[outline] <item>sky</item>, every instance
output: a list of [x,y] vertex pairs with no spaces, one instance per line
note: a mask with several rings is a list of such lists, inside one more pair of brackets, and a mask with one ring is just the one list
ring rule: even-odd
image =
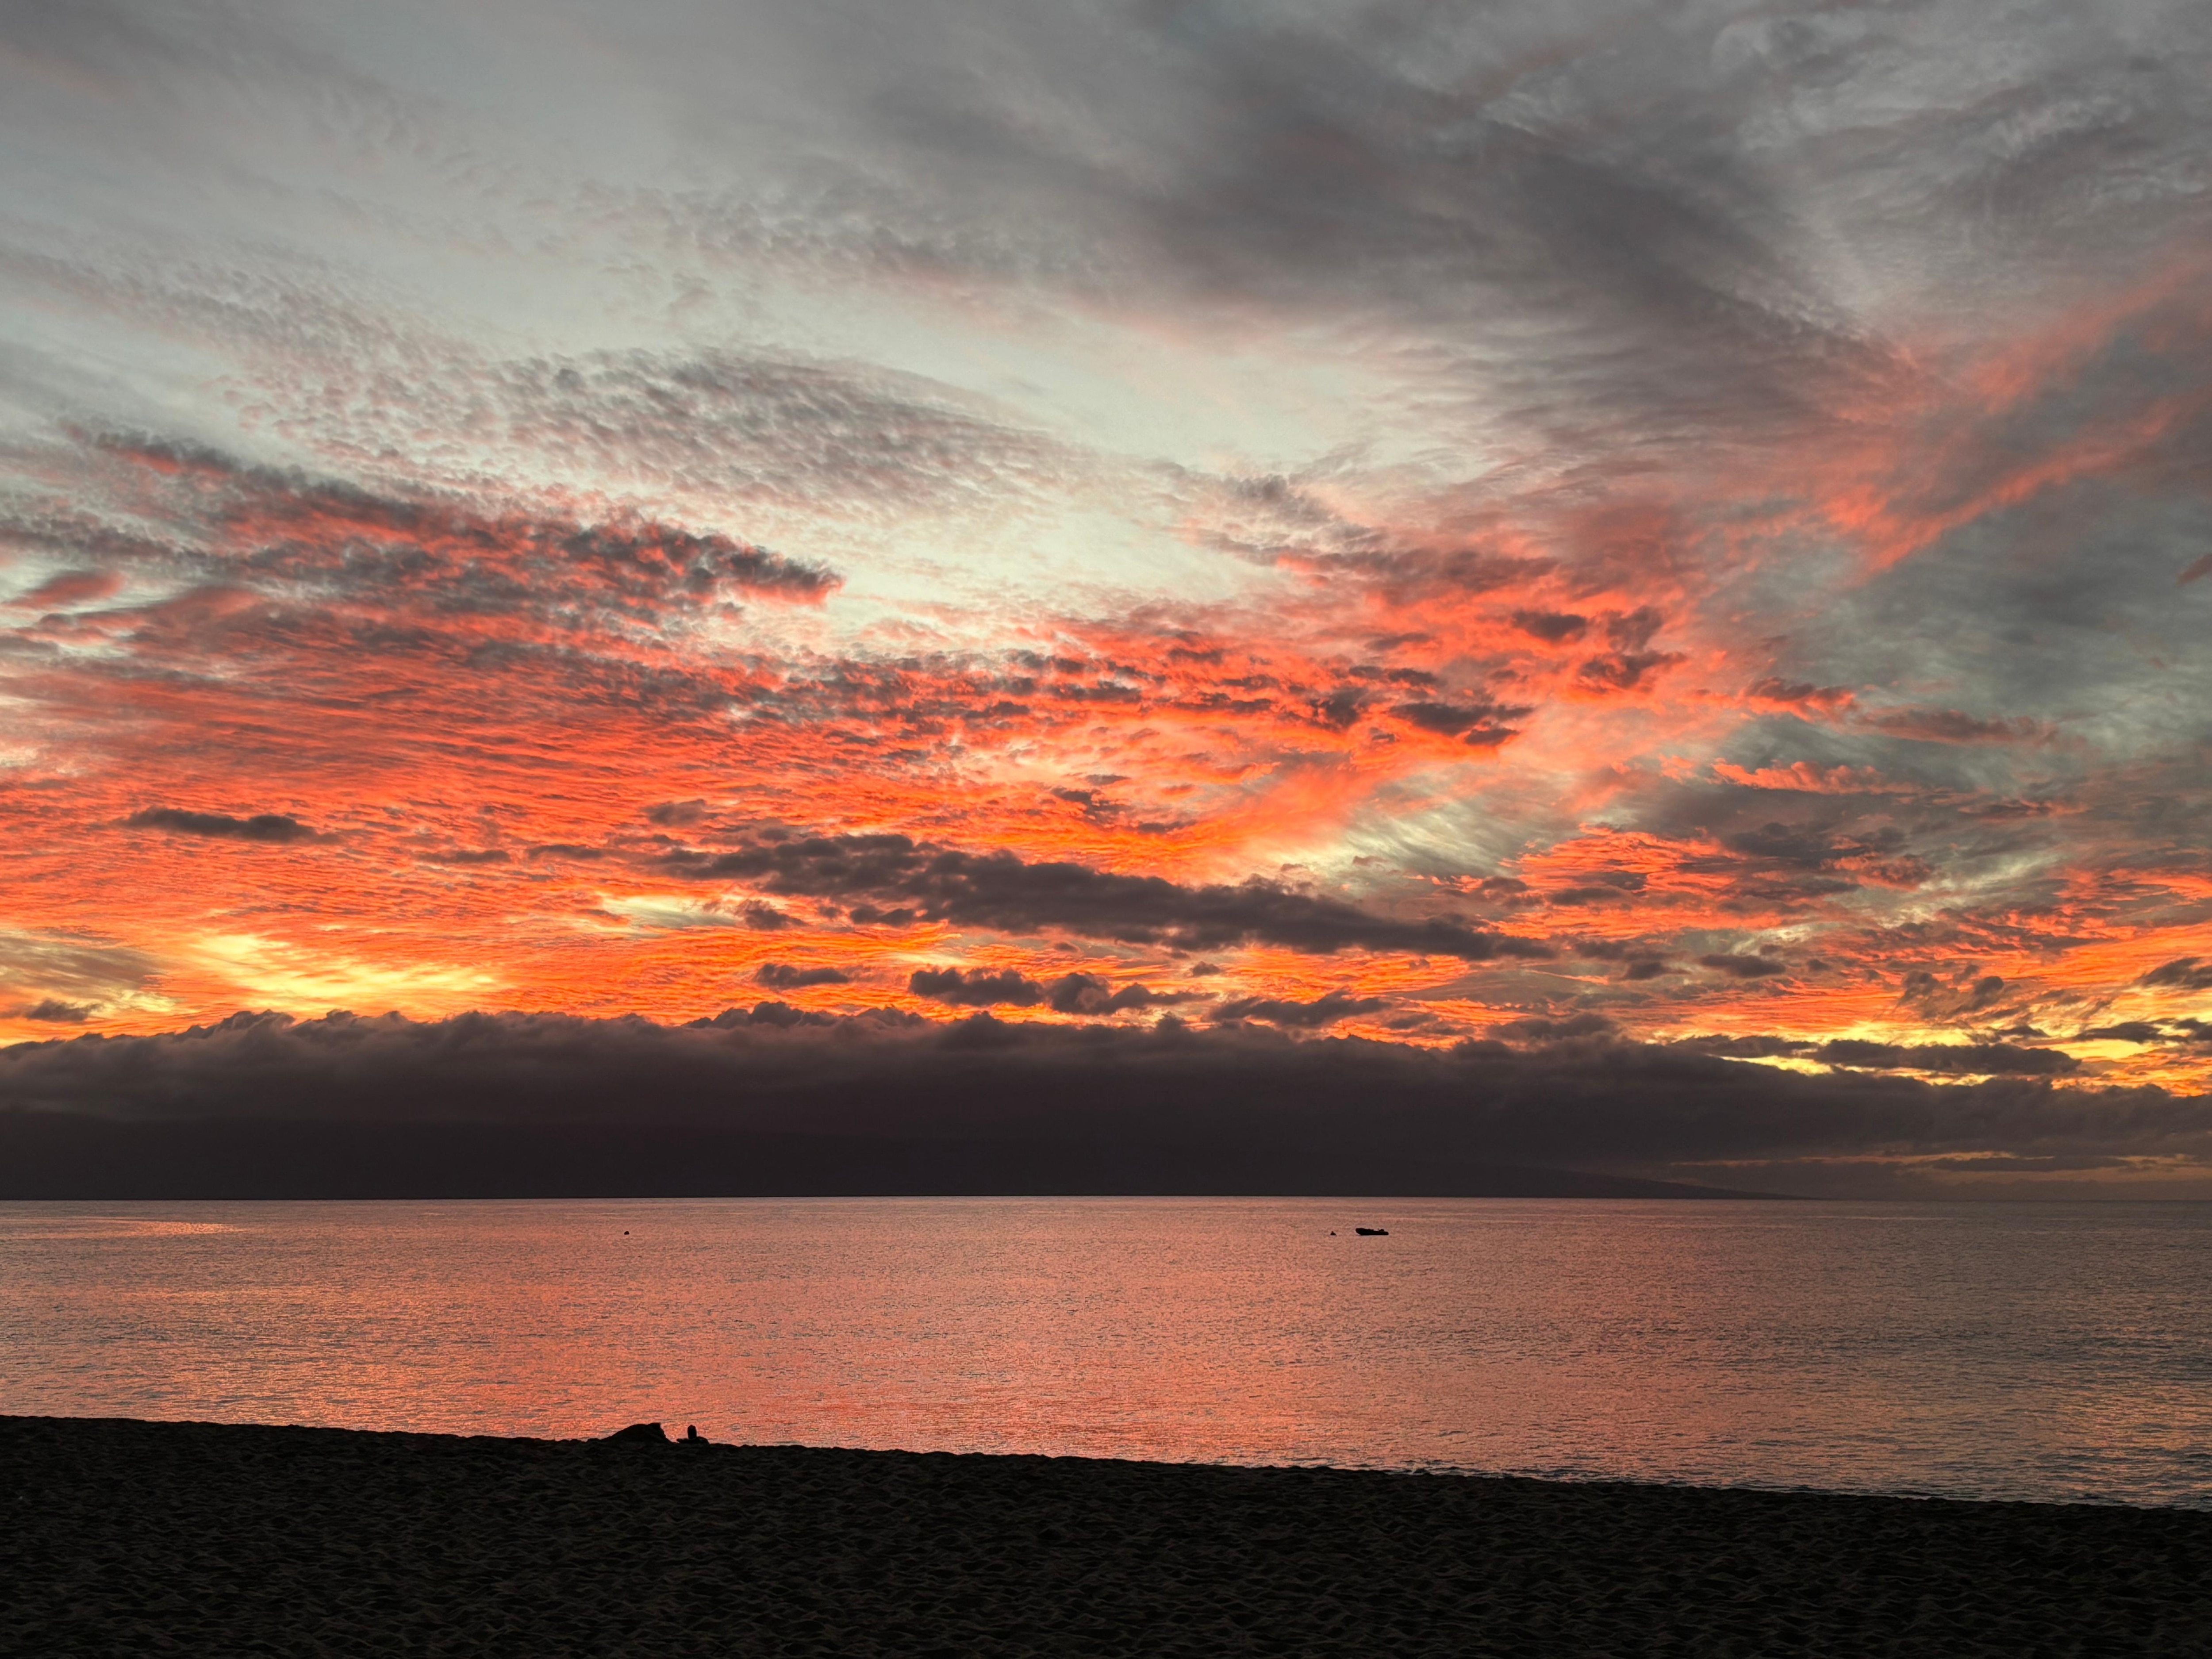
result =
[[923,1073],[961,1086],[910,1101],[902,1133],[976,1112],[1036,1125],[1065,1077],[1149,1078],[1178,1100],[1237,1076],[1343,1119],[1410,1097],[1494,1156],[1793,1191],[2212,1194],[2212,12],[2176,0],[1828,5],[884,0],[390,4],[0,3],[0,1103],[60,1112],[316,1111],[341,1081],[528,1116],[545,1077],[696,1077],[804,1116]]

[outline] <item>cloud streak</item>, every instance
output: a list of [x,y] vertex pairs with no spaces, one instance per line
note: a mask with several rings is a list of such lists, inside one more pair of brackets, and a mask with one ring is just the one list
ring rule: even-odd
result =
[[163,806],[143,809],[125,821],[127,828],[156,830],[174,834],[269,844],[283,844],[313,839],[314,831],[287,814],[258,813],[240,818],[223,814]]
[[1197,951],[1253,942],[1320,955],[1350,948],[1438,955],[1470,962],[1549,957],[1549,946],[1441,917],[1407,921],[1375,915],[1352,905],[1256,879],[1237,885],[1183,885],[1159,878],[1102,872],[1068,861],[1027,862],[1008,853],[975,854],[915,842],[902,835],[784,840],[714,854],[688,850],[666,855],[667,868],[694,879],[749,881],[774,894],[844,902],[854,921],[903,926],[916,920],[1015,933],[1056,928],[1083,936]]

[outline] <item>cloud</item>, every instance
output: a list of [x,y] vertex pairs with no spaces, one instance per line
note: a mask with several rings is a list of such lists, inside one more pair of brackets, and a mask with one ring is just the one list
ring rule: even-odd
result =
[[120,580],[112,571],[69,570],[52,575],[16,599],[7,602],[13,606],[30,610],[83,604],[111,597],[120,588]]
[[1056,1012],[1096,1017],[1154,1007],[1164,1007],[1210,1000],[1206,993],[1158,990],[1133,981],[1115,988],[1097,975],[1072,972],[1046,988],[1046,1003]]
[[1698,957],[1700,965],[1735,979],[1747,980],[1786,974],[1787,964],[1778,959],[1764,956],[1734,953],[1709,953]]
[[842,580],[825,567],[737,540],[715,530],[688,528],[621,510],[597,519],[528,510],[505,501],[418,486],[404,492],[247,462],[209,447],[149,434],[95,434],[82,440],[82,505],[69,521],[20,514],[5,529],[16,539],[64,546],[90,539],[129,548],[100,518],[83,519],[106,494],[163,526],[169,541],[136,544],[132,556],[307,599],[343,592],[451,626],[499,616],[530,616],[571,634],[586,622],[600,628],[658,621],[738,597],[815,605],[836,591]]
[[1440,735],[1456,737],[1472,747],[1494,748],[1518,734],[1517,729],[1504,723],[1534,713],[1532,708],[1504,706],[1482,702],[1455,704],[1424,701],[1396,705],[1391,712],[1416,727]]
[[2141,1045],[2161,1041],[2166,1035],[2160,1025],[2146,1021],[2130,1021],[2083,1030],[2076,1034],[2075,1041],[2106,1040],[2126,1042]]
[[1905,1045],[1845,1039],[1823,1042],[1812,1051],[1813,1056],[1832,1066],[1883,1069],[1906,1069],[1970,1075],[2055,1076],[2079,1070],[2079,1061],[2058,1050],[2025,1048],[2006,1044]]
[[1930,970],[1915,969],[1905,974],[1899,1000],[1931,1019],[1955,1020],[1983,1012],[2003,998],[2008,989],[2004,976],[1968,971],[1948,984]]
[[1613,1021],[1597,1013],[1585,1013],[1559,1019],[1533,1016],[1492,1025],[1488,1035],[1494,1038],[1508,1042],[1550,1042],[1588,1037],[1608,1037],[1617,1035],[1618,1029]]
[[1731,1059],[1794,1058],[1813,1060],[1832,1067],[1877,1071],[1905,1070],[1959,1076],[2056,1077],[2078,1072],[2080,1062],[2061,1050],[2002,1043],[1899,1044],[1846,1038],[1823,1042],[1755,1035],[1688,1038],[1674,1046]]
[[[872,149],[911,183],[888,243],[914,259],[956,258],[980,277],[1019,246],[1064,267],[1085,297],[1157,296],[1154,305],[1232,307],[1279,320],[1388,318],[1481,362],[1492,390],[1532,425],[1585,441],[1613,423],[1710,427],[1719,411],[1784,422],[1873,355],[1827,295],[1762,181],[1785,176],[1870,237],[1887,222],[1826,181],[1800,137],[1757,173],[1722,133],[1822,131],[1814,95],[1790,71],[1715,76],[1742,48],[1726,14],[1680,32],[1650,20],[1607,27],[1597,47],[1583,19],[1517,9],[1498,39],[1401,8],[1382,29],[1325,17],[1224,19],[1203,33],[1128,21],[1084,29],[1080,49],[994,9],[934,40],[907,39],[913,64],[870,104]],[[1850,59],[1946,52],[1909,23],[1887,23]],[[985,40],[1023,43],[988,84],[965,67]],[[1629,61],[1650,97],[1621,107],[1612,66]],[[1869,109],[1921,104],[1901,87],[1867,94]],[[1541,353],[1515,340],[1514,321],[1540,330]],[[1715,112],[1711,126],[1680,121],[1686,102]],[[1693,154],[1709,163],[1693,184],[1684,170]],[[1043,108],[1067,110],[1070,126],[1037,117]]]
[[1260,1021],[1291,1030],[1316,1030],[1344,1019],[1376,1013],[1390,1006],[1386,999],[1355,998],[1340,991],[1333,991],[1310,1001],[1267,998],[1243,998],[1223,1002],[1215,1012],[1215,1020],[1224,1023],[1248,1020]]
[[1016,933],[1055,929],[1089,937],[1200,951],[1255,942],[1320,955],[1350,948],[1438,955],[1471,962],[1548,958],[1550,946],[1446,918],[1405,921],[1375,915],[1344,901],[1304,894],[1268,881],[1189,886],[1157,877],[1120,874],[1063,860],[1030,862],[1006,852],[976,854],[920,842],[902,834],[806,838],[757,843],[723,854],[689,849],[663,855],[661,868],[694,879],[746,880],[775,895],[845,901],[853,920],[864,924],[895,915]]
[[94,1011],[94,1005],[75,1004],[52,998],[48,998],[18,1012],[17,1017],[33,1022],[60,1024],[83,1024]]
[[787,990],[824,985],[840,985],[852,983],[852,975],[840,969],[827,966],[805,966],[774,962],[761,964],[754,976],[758,982],[769,988]]
[[19,1000],[23,1011],[18,1018],[50,1022],[56,1014],[82,1009],[87,1018],[112,1005],[139,1002],[161,979],[163,964],[149,952],[101,939],[61,930],[37,932],[0,928],[0,994]]
[[2186,957],[2170,961],[2144,974],[2137,982],[2158,988],[2195,991],[2212,989],[2212,962],[2200,965],[2198,957]]
[[1790,681],[1771,676],[1753,684],[1744,693],[1748,700],[1795,711],[1812,709],[1826,712],[1850,707],[1855,701],[1854,694],[1842,686],[1820,686],[1807,681]]
[[695,352],[615,351],[494,363],[458,386],[450,423],[482,419],[486,403],[497,411],[506,445],[534,449],[550,441],[611,473],[649,478],[663,489],[725,501],[738,510],[784,514],[804,507],[846,520],[969,510],[981,498],[1006,514],[1059,492],[1096,465],[1068,445],[1013,422],[986,400],[952,385],[876,365],[709,349]]
[[917,969],[909,977],[908,988],[915,994],[952,1006],[981,1007],[998,1006],[1032,1006],[1045,1000],[1046,988],[1011,969],[993,973],[977,969],[966,972],[956,967],[939,969]]
[[263,813],[240,818],[221,814],[169,807],[155,807],[141,810],[125,821],[127,827],[160,830],[177,834],[270,844],[286,844],[319,839],[313,830],[289,815]]
[[1860,717],[1867,726],[1887,735],[1920,741],[1963,744],[2047,742],[2052,733],[2043,723],[2026,717],[1979,718],[1954,710],[1905,708],[1865,713]]
[[[1531,1164],[1655,1175],[1738,1162],[1737,1182],[1768,1188],[1834,1176],[1837,1160],[1865,1160],[1857,1191],[1900,1191],[1892,1159],[1956,1157],[2003,1170],[2097,1171],[2125,1157],[2212,1164],[2212,1101],[2154,1090],[2057,1090],[2041,1076],[1944,1085],[1861,1070],[1807,1077],[1684,1049],[1600,1042],[1413,1051],[1393,1043],[1271,1034],[1247,1023],[1206,1030],[970,1022],[933,1027],[882,1014],[840,1018],[769,1004],[685,1027],[548,1015],[470,1015],[432,1024],[340,1015],[305,1022],[250,1014],[162,1037],[78,1038],[0,1048],[0,1181],[14,1194],[51,1179],[77,1191],[125,1179],[160,1184],[160,1171],[117,1172],[158,1153],[194,1170],[258,1138],[269,1156],[229,1166],[256,1189],[441,1190],[507,1170],[501,1190],[589,1191],[648,1147],[665,1168],[648,1191],[752,1190],[746,1157],[787,1156],[798,1135],[816,1151],[797,1190],[1450,1191]],[[441,1148],[451,1168],[405,1162]]]
[[1580,640],[1587,631],[1589,624],[1587,617],[1577,614],[1520,610],[1511,614],[1513,625],[1523,632],[1553,645]]
[[1656,652],[1617,653],[1586,660],[1577,672],[1577,684],[1587,691],[1601,694],[1635,690],[1644,684],[1648,676],[1685,659],[1682,653]]
[[1712,763],[1713,775],[1728,783],[1751,789],[1822,794],[1851,794],[1897,793],[1898,789],[1870,768],[1856,769],[1841,765],[1823,769],[1802,760],[1785,766],[1767,766],[1751,770],[1723,759]]

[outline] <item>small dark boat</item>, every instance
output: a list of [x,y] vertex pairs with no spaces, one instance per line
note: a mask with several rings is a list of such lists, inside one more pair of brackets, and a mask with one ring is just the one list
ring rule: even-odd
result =
[[1388,1237],[1388,1229],[1364,1227],[1356,1227],[1354,1231],[1356,1235],[1364,1237]]

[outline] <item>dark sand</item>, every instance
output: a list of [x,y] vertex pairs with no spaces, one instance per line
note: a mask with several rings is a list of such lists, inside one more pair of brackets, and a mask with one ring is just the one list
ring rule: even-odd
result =
[[2212,1514],[2094,1507],[1958,1503],[1359,1473],[750,1447],[614,1445],[104,1420],[0,1419],[7,1528],[0,1544],[0,1650],[9,1654],[992,1655],[2212,1655]]

